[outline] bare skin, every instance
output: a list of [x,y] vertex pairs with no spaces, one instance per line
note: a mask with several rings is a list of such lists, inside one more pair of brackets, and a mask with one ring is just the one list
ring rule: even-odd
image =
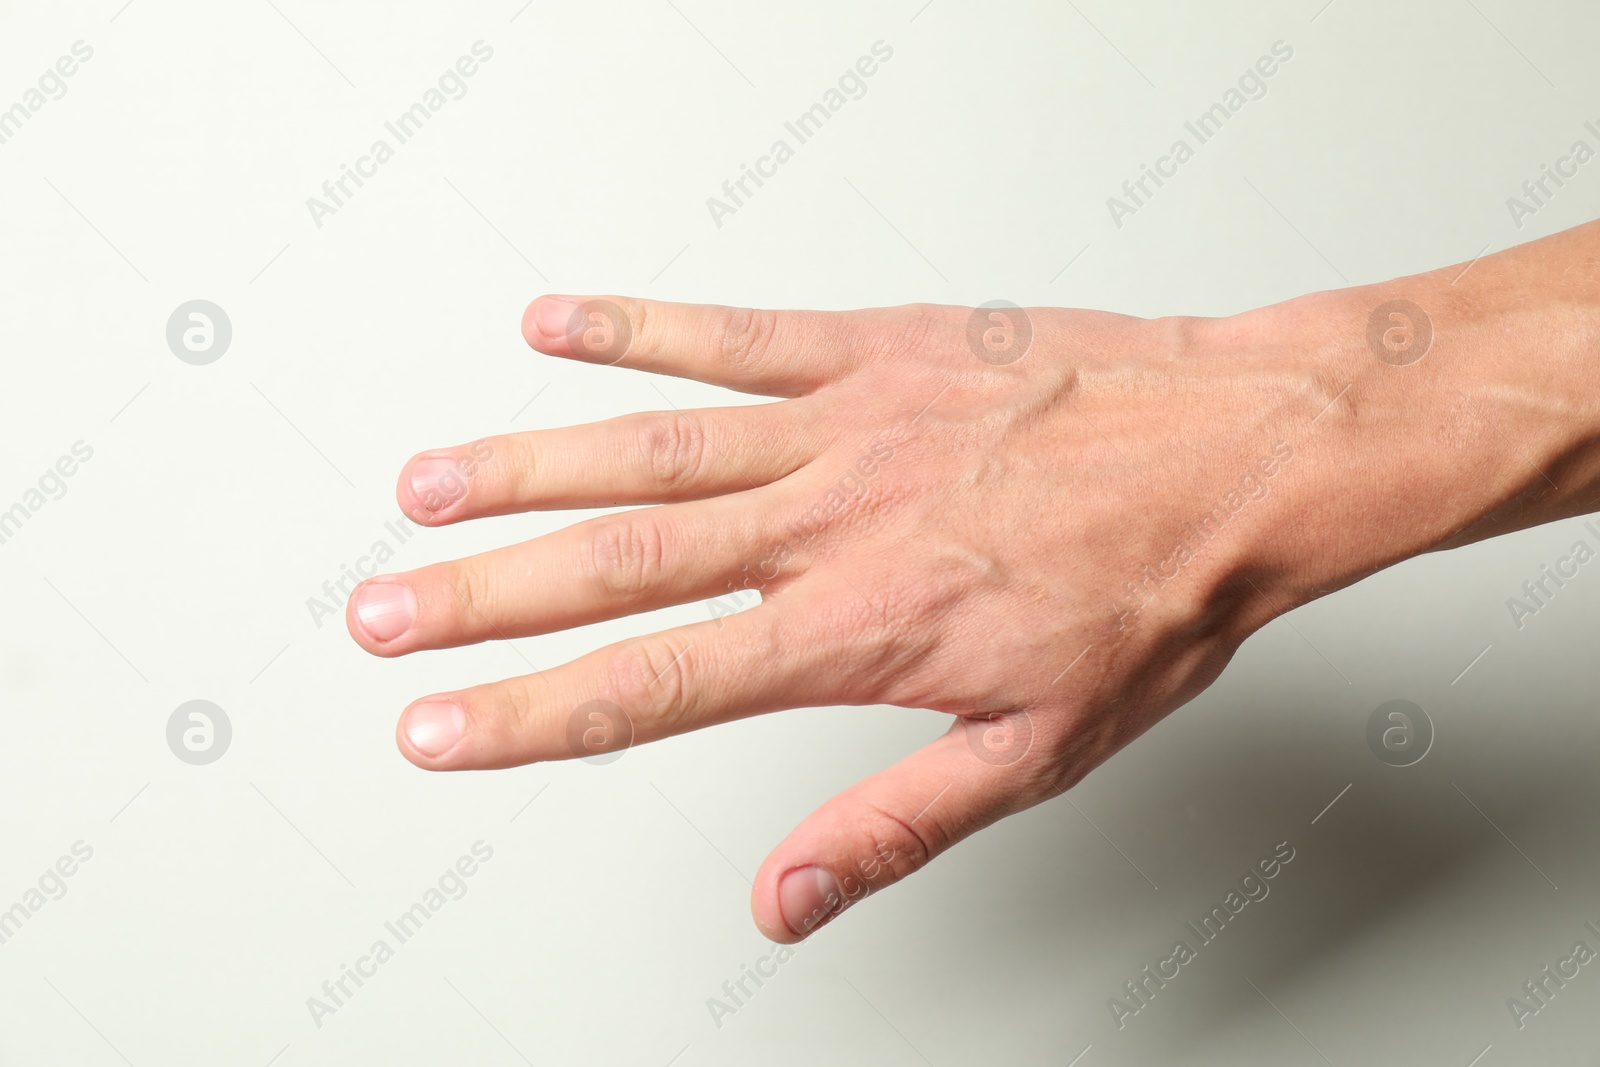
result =
[[363,583],[349,603],[348,628],[365,650],[383,656],[538,634],[710,597],[717,618],[613,645],[538,674],[427,697],[402,714],[397,743],[410,761],[432,770],[495,768],[580,756],[790,707],[888,704],[950,713],[950,732],[823,805],[770,854],[754,882],[752,913],[766,937],[793,943],[861,897],[896,882],[975,830],[1059,794],[1213,681],[1246,638],[1277,615],[1409,557],[1593,510],[1600,496],[1600,228],[1600,222],[1480,261],[1392,283],[1311,296],[1228,319],[1143,319],[1065,309],[996,310],[920,306],[841,313],[754,311],[612,299],[540,298],[523,318],[527,342],[550,355],[696,379],[783,400],[749,407],[631,415],[592,425],[511,435],[424,453],[407,463],[397,495],[408,514],[429,526],[534,509],[660,504],[590,520],[522,545]]

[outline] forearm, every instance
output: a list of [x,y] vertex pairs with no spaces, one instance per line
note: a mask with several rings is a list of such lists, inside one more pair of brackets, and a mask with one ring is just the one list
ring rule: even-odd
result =
[[1204,346],[1220,345],[1293,363],[1299,387],[1276,403],[1271,432],[1291,441],[1299,457],[1253,528],[1250,567],[1278,590],[1280,611],[1419,553],[1456,546],[1600,509],[1600,222],[1476,261],[1378,285],[1318,294],[1196,328]]

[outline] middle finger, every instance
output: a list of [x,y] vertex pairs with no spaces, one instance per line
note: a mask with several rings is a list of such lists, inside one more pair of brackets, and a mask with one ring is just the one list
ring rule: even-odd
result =
[[[774,519],[786,490],[771,486],[708,500],[646,508],[599,517],[524,543],[400,574],[375,577],[357,586],[345,610],[351,635],[369,652],[388,658],[424,649],[454,647],[488,640],[533,636],[710,597],[756,582],[752,575],[771,572],[774,545],[781,539]],[[786,554],[782,563],[785,579],[800,573],[798,562]]]

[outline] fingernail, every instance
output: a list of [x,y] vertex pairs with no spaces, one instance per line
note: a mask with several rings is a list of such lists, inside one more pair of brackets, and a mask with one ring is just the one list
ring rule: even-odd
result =
[[410,471],[410,485],[411,491],[420,508],[429,513],[439,512],[465,495],[466,483],[459,467],[453,460],[434,457],[420,460],[413,464]]
[[374,581],[359,586],[354,594],[356,616],[362,627],[373,640],[383,642],[392,641],[408,631],[414,623],[416,614],[416,598],[407,585],[397,582]]
[[425,756],[432,758],[440,756],[456,745],[464,734],[466,720],[463,710],[451,701],[426,701],[413,706],[406,712],[403,730],[410,744]]
[[780,912],[791,931],[799,935],[809,934],[841,910],[845,902],[833,875],[825,869],[813,866],[793,869],[783,876],[779,885]]
[[565,297],[542,297],[536,303],[534,313],[535,323],[540,333],[551,339],[566,337],[572,317],[579,307],[577,302]]

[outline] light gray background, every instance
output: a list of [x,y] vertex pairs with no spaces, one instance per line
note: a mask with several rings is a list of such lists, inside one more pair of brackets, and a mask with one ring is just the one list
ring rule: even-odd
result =
[[[0,108],[81,39],[95,56],[0,152],[0,300],[5,368],[0,507],[12,505],[80,438],[94,456],[0,553],[0,685],[5,697],[0,908],[14,904],[79,839],[95,855],[0,951],[0,1062],[8,1064],[811,1064],[1485,1064],[1576,1062],[1600,1004],[1600,967],[1590,966],[1520,1032],[1505,1001],[1600,921],[1595,782],[1600,572],[1590,567],[1520,631],[1505,601],[1582,533],[1574,522],[1405,565],[1281,620],[1253,639],[1218,684],[1062,799],[991,829],[829,928],[719,1028],[705,1002],[769,948],[747,917],[748,879],[770,847],[816,804],[943,730],[941,716],[889,709],[795,711],[639,749],[606,768],[575,763],[450,778],[417,771],[393,747],[396,714],[413,696],[560,662],[618,636],[707,615],[703,604],[543,638],[381,662],[357,650],[338,621],[316,628],[304,602],[383,534],[399,464],[421,448],[644,409],[726,402],[716,389],[540,358],[518,338],[519,312],[537,292],[607,292],[773,306],[844,307],[918,301],[1072,304],[1142,314],[1227,313],[1308,291],[1455,263],[1593,218],[1600,206],[1600,162],[1519,231],[1504,201],[1600,118],[1593,48],[1600,14],[1580,0],[1142,4],[945,1],[755,5],[708,0],[314,4],[302,0],[111,0],[5,6],[0,27]],[[1279,840],[1298,857],[1177,981],[1119,1032],[1105,1004]],[[1148,207],[1117,230],[1104,202],[1280,39],[1296,56]],[[704,203],[881,38],[895,58],[747,207],[717,229]],[[314,1027],[305,1002],[480,838],[495,857],[343,1010]],[[347,206],[316,229],[304,203],[481,38],[495,57]],[[1424,706],[1438,730],[1428,758],[1405,770],[1378,761],[1363,736],[1373,707],[1399,697]],[[570,519],[517,517],[422,534],[398,550],[400,568],[533,536]],[[235,340],[214,366],[181,364],[164,342],[168,314],[196,297],[227,309]],[[224,707],[235,737],[220,762],[193,768],[167,750],[167,716],[196,697]]]

